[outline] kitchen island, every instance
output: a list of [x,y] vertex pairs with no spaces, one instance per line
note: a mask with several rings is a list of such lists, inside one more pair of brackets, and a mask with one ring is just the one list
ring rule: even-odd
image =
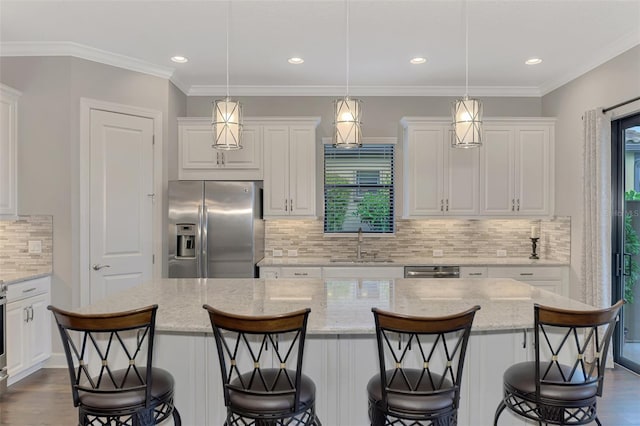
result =
[[[372,307],[418,316],[440,316],[462,311],[476,304],[482,306],[476,315],[468,349],[461,395],[459,425],[492,425],[493,413],[501,397],[502,372],[511,364],[532,358],[533,303],[571,309],[591,309],[589,306],[511,279],[458,279],[454,280],[306,279],[291,280],[237,279],[160,279],[109,297],[78,310],[86,314],[130,309],[158,303],[155,364],[172,372],[176,380],[176,401],[185,425],[219,425],[223,423],[224,411],[216,350],[207,314],[201,307],[205,303],[222,310],[244,315],[270,315],[311,307],[304,363],[305,373],[312,377],[317,387],[316,405],[322,424],[353,426],[368,425],[366,383],[378,369]],[[503,414],[500,425],[524,423]]]

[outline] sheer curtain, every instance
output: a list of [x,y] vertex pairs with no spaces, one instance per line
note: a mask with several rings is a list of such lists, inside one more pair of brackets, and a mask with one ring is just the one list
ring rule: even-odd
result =
[[611,302],[611,146],[610,130],[611,126],[609,116],[602,113],[602,108],[585,112],[583,119],[583,143],[584,201],[583,208],[584,214],[582,256],[583,291],[582,295],[584,302],[598,308],[610,306]]

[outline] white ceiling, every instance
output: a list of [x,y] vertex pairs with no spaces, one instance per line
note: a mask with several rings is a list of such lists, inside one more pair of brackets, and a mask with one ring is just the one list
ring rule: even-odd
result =
[[[225,92],[225,12],[229,4],[225,1],[22,1],[1,0],[0,5],[0,56],[72,55],[170,78],[188,95],[217,95]],[[479,96],[541,96],[634,46],[640,44],[640,0],[503,0],[497,1],[469,0],[469,94]],[[324,0],[250,1],[232,0],[230,11],[230,82],[232,95],[344,95],[346,81],[345,2]],[[350,94],[358,95],[462,95],[465,83],[464,20],[462,0],[424,0],[402,1],[350,0]],[[169,57],[182,54],[190,59],[187,64],[174,64]],[[528,67],[523,61],[534,56],[543,58],[544,63]],[[306,63],[296,66],[288,64],[287,57],[302,56]],[[415,56],[426,56],[427,64],[411,65],[408,60]]]

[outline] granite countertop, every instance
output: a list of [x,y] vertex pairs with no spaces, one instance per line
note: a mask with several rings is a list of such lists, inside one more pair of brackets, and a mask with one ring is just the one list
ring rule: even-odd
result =
[[340,259],[325,257],[265,257],[256,265],[260,267],[271,266],[316,266],[320,267],[327,266],[400,266],[411,265],[415,266],[422,265],[449,265],[472,266],[566,266],[570,263],[545,259],[534,260],[526,258],[513,258],[505,257],[483,258],[473,258],[469,257],[459,258],[452,257],[386,258],[382,258],[377,261],[367,260],[355,262],[347,259]]
[[0,273],[0,280],[9,285],[33,279],[44,277],[52,274],[52,270],[42,270],[38,271],[30,271],[12,272],[6,273],[4,272]]
[[371,307],[417,316],[440,316],[463,311],[478,303],[482,308],[476,315],[473,331],[491,331],[533,328],[533,303],[578,310],[593,309],[589,306],[515,280],[494,278],[490,279],[407,279],[388,280],[374,279],[306,279],[302,280],[228,279],[159,279],[108,297],[96,303],[77,310],[83,313],[100,313],[128,310],[152,304],[159,304],[156,327],[160,331],[196,333],[212,332],[208,317],[202,305],[206,303],[221,310],[243,315],[268,315],[284,313],[307,307],[311,308],[308,326],[308,334],[371,334],[375,331]]

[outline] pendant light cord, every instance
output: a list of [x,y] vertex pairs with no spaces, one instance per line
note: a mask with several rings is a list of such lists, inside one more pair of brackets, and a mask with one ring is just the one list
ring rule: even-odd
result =
[[231,5],[230,1],[227,2],[226,19],[226,98],[229,99],[229,18]]
[[348,97],[349,93],[349,36],[350,31],[349,24],[349,0],[345,0],[346,18],[346,38],[345,36],[346,42],[346,97]]
[[469,70],[468,61],[468,50],[469,40],[468,33],[469,21],[467,7],[467,1],[465,0],[463,6],[465,17],[465,98],[469,97],[468,96],[468,68]]

